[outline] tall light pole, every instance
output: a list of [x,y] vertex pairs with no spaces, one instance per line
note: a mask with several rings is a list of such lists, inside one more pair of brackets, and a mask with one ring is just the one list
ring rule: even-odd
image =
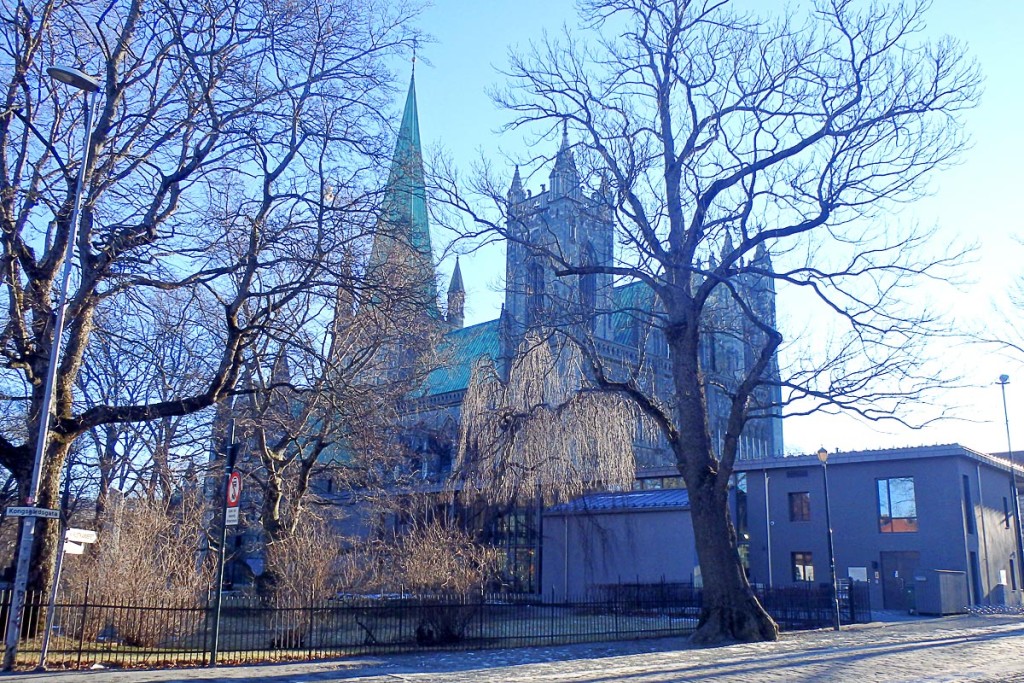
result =
[[833,539],[833,533],[830,515],[830,505],[827,469],[828,451],[823,447],[817,451],[817,456],[823,467],[823,472],[825,507],[831,587],[832,595],[833,619],[833,627],[835,631],[840,631],[840,619],[834,548]]
[[[71,218],[68,234],[55,320],[52,333],[52,341],[39,418],[39,426],[30,485],[24,502],[27,507],[36,507],[41,471],[47,447],[53,392],[61,349],[71,271],[75,244],[77,240],[80,208],[90,151],[93,110],[92,94],[99,90],[99,81],[77,70],[65,67],[48,67],[47,72],[52,79],[71,86],[84,92],[86,113],[83,155],[75,188]],[[17,556],[16,571],[8,620],[3,663],[3,669],[9,671],[15,663],[23,619],[30,564],[38,516],[24,516]]]
[[1015,519],[1016,529],[1017,561],[1017,567],[1020,577],[1020,585],[1024,591],[1024,533],[1022,533],[1018,489],[1016,483],[1016,460],[1011,444],[1006,395],[1006,386],[1009,382],[1009,375],[1001,374],[998,381],[1001,388],[1002,399],[1004,411],[1004,419],[1007,441],[1008,456],[1010,464],[1010,476],[1011,494]]

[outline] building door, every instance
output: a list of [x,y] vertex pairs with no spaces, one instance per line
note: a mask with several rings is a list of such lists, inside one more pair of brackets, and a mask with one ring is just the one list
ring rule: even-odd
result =
[[910,606],[907,601],[906,587],[914,585],[913,581],[919,562],[919,551],[894,551],[892,552],[881,552],[881,568],[883,588],[883,608],[887,610],[907,610]]

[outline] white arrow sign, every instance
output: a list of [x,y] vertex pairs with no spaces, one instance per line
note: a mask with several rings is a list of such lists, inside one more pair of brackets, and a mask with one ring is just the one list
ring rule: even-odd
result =
[[66,533],[66,540],[74,543],[85,544],[95,543],[98,537],[96,531],[76,528],[69,528]]
[[84,545],[68,541],[65,541],[63,548],[64,553],[69,554],[76,555],[80,555],[84,554],[85,545]]

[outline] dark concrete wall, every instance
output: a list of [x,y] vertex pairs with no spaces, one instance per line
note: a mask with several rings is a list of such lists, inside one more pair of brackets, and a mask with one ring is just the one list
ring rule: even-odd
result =
[[686,509],[663,509],[659,510],[629,510],[545,515],[543,534],[542,587],[544,597],[559,600],[569,597],[582,597],[595,586],[623,583],[691,582],[697,564],[690,515]]

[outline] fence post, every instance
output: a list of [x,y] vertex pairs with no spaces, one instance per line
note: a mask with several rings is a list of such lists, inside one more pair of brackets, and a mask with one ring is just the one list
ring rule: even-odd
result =
[[84,645],[84,639],[87,623],[87,613],[89,598],[91,584],[91,580],[87,580],[83,600],[80,628],[79,629],[79,638],[76,669],[80,669]]
[[851,580],[848,585],[847,592],[847,596],[849,619],[849,624],[857,623],[856,619],[855,602],[855,583]]
[[308,628],[307,633],[307,659],[313,659],[313,641],[314,619],[315,588],[311,587],[310,591],[309,602]]
[[613,598],[613,605],[612,607],[614,615],[614,621],[616,638],[620,637],[619,636],[619,613],[620,605],[618,604],[620,599],[620,591],[616,591],[616,593]]

